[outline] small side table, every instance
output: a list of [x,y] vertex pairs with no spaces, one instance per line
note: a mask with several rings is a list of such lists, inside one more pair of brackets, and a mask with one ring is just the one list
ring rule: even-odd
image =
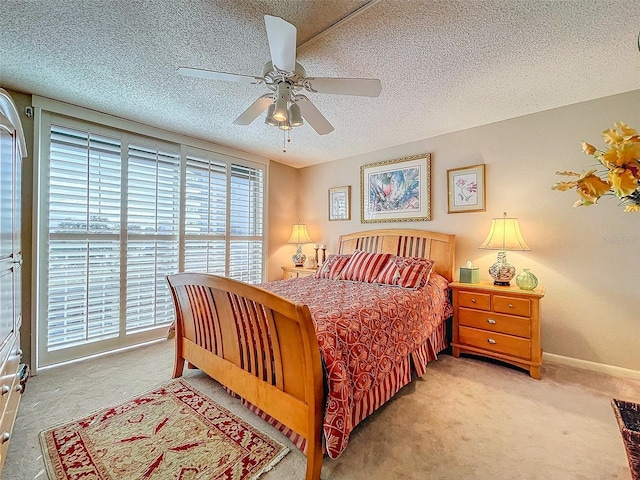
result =
[[542,361],[540,314],[540,302],[546,292],[543,286],[531,291],[519,289],[515,286],[494,286],[492,282],[483,282],[476,284],[453,282],[449,285],[452,291],[454,312],[452,352],[454,357],[459,357],[460,353],[468,353],[493,358],[528,370],[531,377],[539,380]]
[[283,279],[293,278],[298,277],[306,277],[311,276],[316,274],[318,268],[312,268],[289,266],[282,266],[283,274]]

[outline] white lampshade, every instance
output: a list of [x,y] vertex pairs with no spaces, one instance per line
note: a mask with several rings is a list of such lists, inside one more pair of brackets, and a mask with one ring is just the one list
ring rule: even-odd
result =
[[526,251],[530,249],[522,236],[517,218],[507,218],[505,212],[503,218],[494,218],[491,224],[490,231],[482,245],[478,248],[486,249],[490,249],[508,251]]
[[294,244],[302,244],[311,243],[312,241],[309,235],[306,224],[295,224],[293,226],[291,235],[287,243]]

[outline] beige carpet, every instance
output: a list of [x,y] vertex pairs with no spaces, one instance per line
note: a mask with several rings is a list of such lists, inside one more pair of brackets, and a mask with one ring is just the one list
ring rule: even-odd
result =
[[[547,363],[543,365],[541,381],[533,380],[520,370],[469,357],[457,359],[442,354],[438,361],[431,364],[425,377],[406,386],[395,398],[356,429],[344,454],[337,460],[325,459],[322,475],[324,480],[459,479],[538,479],[542,480],[569,479],[631,479],[623,444],[610,403],[611,397],[640,402],[640,382]],[[2,476],[3,480],[45,480],[46,476],[37,434],[45,428],[89,414],[99,408],[118,403],[167,382],[170,378],[173,359],[173,342],[164,342],[45,371],[29,380],[20,408]],[[291,452],[271,471],[262,476],[261,480],[304,478],[305,458],[288,441],[231,398],[215,383],[197,371],[188,371],[186,375],[194,386],[242,418],[291,448]]]

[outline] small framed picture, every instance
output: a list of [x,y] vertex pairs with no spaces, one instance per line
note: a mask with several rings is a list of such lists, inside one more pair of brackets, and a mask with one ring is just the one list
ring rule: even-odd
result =
[[448,213],[485,212],[486,191],[485,184],[485,165],[481,164],[472,166],[447,170],[448,182]]
[[330,188],[328,201],[329,209],[329,221],[340,220],[350,220],[350,205],[351,199],[350,190],[351,186],[344,186],[342,187],[338,187]]

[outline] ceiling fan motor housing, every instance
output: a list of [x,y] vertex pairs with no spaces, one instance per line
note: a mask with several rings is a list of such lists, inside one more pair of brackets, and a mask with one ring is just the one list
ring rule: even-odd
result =
[[290,94],[291,86],[287,81],[283,81],[279,83],[275,101],[275,107],[273,117],[276,121],[281,122],[286,122],[288,119],[288,103],[290,99]]
[[295,68],[293,72],[287,72],[280,69],[276,67],[274,68],[272,61],[267,61],[263,69],[263,77],[272,79],[275,81],[281,80],[282,81],[288,81],[292,83],[296,83],[302,80],[306,77],[306,72],[303,66],[297,62],[295,64]]

